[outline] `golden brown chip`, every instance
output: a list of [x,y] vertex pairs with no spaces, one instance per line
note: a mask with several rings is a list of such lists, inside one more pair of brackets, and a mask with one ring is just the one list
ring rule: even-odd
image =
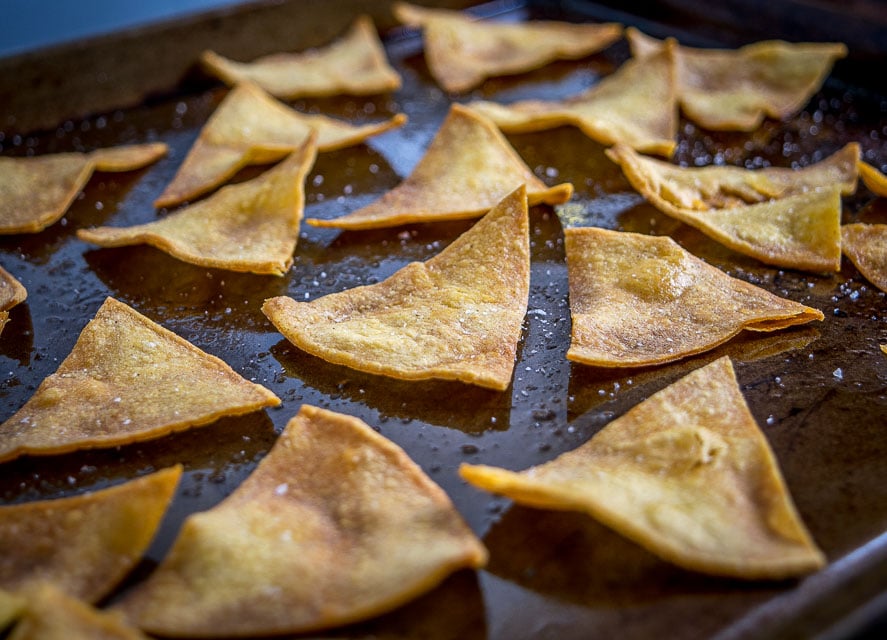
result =
[[87,448],[111,447],[155,438],[174,432],[210,423],[224,416],[245,414],[279,404],[279,399],[266,388],[243,379],[221,360],[206,353],[122,303],[109,297],[82,332],[72,351],[55,372],[42,382],[35,393],[21,409],[0,426],[0,462],[24,455],[49,455]]
[[632,59],[587,91],[562,101],[525,100],[507,105],[479,100],[468,105],[488,117],[505,133],[520,133],[544,130],[566,125],[578,127],[585,135],[602,144],[609,145],[621,142],[641,151],[670,157],[674,149],[678,120],[675,80],[670,49],[666,49],[656,55],[642,60]]
[[864,277],[881,290],[887,292],[887,224],[852,223],[841,227],[842,251]]
[[207,198],[153,222],[124,228],[103,227],[77,230],[77,238],[105,247],[117,247],[144,243],[154,246],[183,261],[203,266],[259,274],[284,275],[291,267],[304,207],[304,181],[314,162],[316,154],[315,134],[313,132],[305,144],[274,168],[250,181],[228,186]]
[[0,634],[4,631],[15,621],[20,617],[26,605],[26,601],[23,596],[6,590],[0,589]]
[[357,144],[370,137],[404,124],[406,116],[399,114],[390,120],[381,123],[356,126],[321,115],[306,115],[295,111],[274,99],[253,83],[243,83],[236,86],[225,98],[206,123],[173,179],[154,203],[158,208],[176,205],[214,189],[225,182],[246,166],[275,162],[304,145],[312,131],[317,131],[317,146],[319,151],[329,151]]
[[200,58],[204,68],[230,86],[246,81],[254,82],[272,95],[286,99],[301,97],[323,97],[343,94],[356,95],[369,95],[393,91],[401,87],[401,78],[388,63],[384,50],[371,19],[367,16],[358,17],[346,35],[325,47],[298,53],[279,53],[260,58],[250,63],[241,63],[227,59],[211,51],[205,51]]
[[494,23],[475,20],[460,12],[443,9],[430,9],[401,2],[393,4],[393,13],[398,20],[410,26],[423,27],[425,55],[429,68],[436,81],[448,92],[461,92],[473,88],[488,77],[519,74],[539,68],[555,60],[578,59],[602,50],[621,37],[623,27],[618,24],[574,24],[550,21],[535,21],[520,23]]
[[549,188],[535,176],[504,137],[488,119],[459,104],[453,104],[447,117],[424,155],[408,178],[374,202],[349,214],[330,220],[310,218],[306,221],[313,226],[347,229],[369,229],[421,222],[432,222],[480,217],[521,184],[526,185],[529,204],[555,204],[568,201],[574,188],[568,182]]
[[454,242],[429,261],[411,263],[382,282],[331,294],[310,302],[300,302],[285,296],[267,299],[261,309],[282,334],[297,347],[330,362],[366,372],[409,380],[437,378],[460,381],[504,391],[510,383],[529,292],[529,230],[525,188],[521,186]]
[[121,603],[123,610],[136,625],[151,633],[180,636],[247,636],[297,632],[336,626],[378,615],[418,596],[459,568],[484,566],[487,551],[462,520],[449,499],[400,448],[355,418],[304,405],[254,472],[231,496],[209,511],[190,516],[162,565]]
[[682,168],[638,154],[626,145],[617,145],[607,150],[607,155],[620,166],[635,189],[662,212],[700,230],[705,234],[737,252],[754,257],[768,264],[817,272],[840,270],[840,221],[842,193],[853,193],[856,181],[855,157],[859,148],[854,142],[822,162],[800,170],[768,169],[754,171],[731,167]]
[[5,506],[0,507],[0,549],[16,551],[0,554],[0,588],[13,592],[44,581],[51,582],[70,596],[94,603],[106,595],[139,561],[153,538],[177,485],[182,469],[179,465],[109,488],[72,497]]
[[8,310],[25,300],[27,296],[27,292],[24,286],[14,277],[7,271],[0,266],[0,331],[1,333],[9,317]]
[[460,474],[471,484],[533,507],[583,511],[669,562],[700,572],[751,579],[780,579],[817,570],[826,562],[798,516],[767,440],[754,421],[739,388],[729,359],[725,357],[697,370],[654,395],[605,427],[584,445],[549,462],[519,473],[481,465],[461,465]]
[[887,197],[887,177],[873,166],[859,159],[858,166],[859,174],[867,188],[877,195],[883,197]]
[[[680,104],[688,117],[707,129],[751,131],[759,127],[765,116],[782,120],[802,109],[814,92],[820,88],[836,60],[847,56],[847,47],[839,43],[790,43],[782,41],[765,41],[751,44],[736,50],[698,49],[675,45],[675,61]],[[666,44],[645,35],[632,27],[625,30],[634,56],[642,58],[656,53]]]
[[565,232],[573,338],[566,358],[588,365],[608,367],[632,367],[665,363],[709,350],[727,341],[742,331],[771,331],[824,318],[820,311],[776,296],[760,288],[729,276],[686,251],[670,238],[592,228],[569,228]]
[[0,157],[0,234],[33,233],[39,232],[61,218],[94,171],[118,172],[136,170],[156,161],[167,153],[167,146],[161,142],[92,151],[91,153],[64,153],[22,158]]
[[148,640],[146,636],[136,629],[130,626],[120,614],[102,612],[81,601],[68,595],[50,583],[44,583],[27,590],[27,603],[20,621],[11,634],[8,640]]

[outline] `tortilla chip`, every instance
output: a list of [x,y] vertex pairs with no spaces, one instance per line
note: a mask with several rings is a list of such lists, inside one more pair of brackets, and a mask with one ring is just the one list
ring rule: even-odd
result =
[[399,114],[390,120],[380,123],[356,126],[321,115],[307,115],[299,113],[274,99],[254,84],[245,83],[237,86],[228,94],[206,123],[171,182],[154,202],[156,207],[173,206],[212,190],[225,182],[246,166],[271,163],[283,158],[304,145],[312,131],[318,131],[317,151],[329,151],[357,144],[373,136],[406,123],[406,116]]
[[686,251],[670,238],[592,228],[570,228],[565,231],[573,341],[566,355],[569,360],[595,366],[610,367],[635,367],[665,363],[709,350],[729,340],[743,330],[768,332],[825,318],[820,311],[776,296],[760,288],[729,276]]
[[346,229],[367,229],[417,223],[476,218],[482,216],[508,194],[522,184],[526,185],[529,205],[565,203],[572,196],[573,186],[568,182],[550,188],[536,177],[497,128],[486,118],[459,104],[452,104],[448,115],[424,155],[408,178],[374,202],[349,214],[330,220],[310,218],[305,221],[313,226]]
[[120,614],[102,612],[79,600],[69,596],[52,584],[44,583],[27,591],[27,603],[20,621],[10,636],[9,640],[148,640],[146,636],[127,624]]
[[20,158],[0,157],[0,234],[36,233],[58,221],[87,182],[94,171],[117,172],[136,170],[154,162],[167,153],[167,146],[161,142],[97,150],[89,153],[72,152]]
[[27,292],[25,288],[20,282],[0,265],[0,331],[1,333],[9,317],[8,310],[25,300],[27,296]]
[[205,70],[230,86],[243,82],[253,82],[275,96],[285,99],[294,99],[300,97],[323,97],[339,95],[370,95],[398,90],[401,85],[401,78],[388,62],[384,50],[372,21],[368,16],[360,16],[342,38],[324,47],[299,53],[280,53],[262,57],[250,63],[241,63],[227,59],[211,51],[205,51],[201,56],[201,62]]
[[139,561],[152,540],[176,488],[183,469],[176,466],[109,488],[72,497],[5,506],[0,507],[0,548],[16,552],[0,554],[0,588],[16,592],[43,581],[51,582],[70,596],[94,603],[109,593]]
[[578,127],[585,135],[602,144],[609,145],[621,142],[638,150],[668,157],[675,150],[678,120],[676,88],[670,49],[665,50],[642,61],[631,58],[616,71],[585,92],[562,101],[525,100],[506,105],[478,100],[468,105],[488,117],[505,133],[519,133],[545,130],[566,125]]
[[448,498],[399,447],[356,418],[304,405],[254,472],[233,494],[213,509],[188,517],[171,551],[159,568],[120,603],[123,610],[136,625],[151,633],[179,636],[249,636],[299,632],[336,626],[379,615],[428,591],[452,572],[463,567],[478,568],[486,563],[486,551],[463,521]]
[[118,446],[155,438],[174,432],[210,423],[224,416],[241,415],[279,404],[279,399],[267,389],[242,378],[221,360],[204,352],[120,302],[108,297],[93,320],[85,327],[73,349],[54,374],[44,380],[35,393],[21,409],[0,426],[0,462],[24,455],[51,455],[80,449]]
[[12,623],[18,619],[24,610],[26,605],[26,601],[23,596],[7,591],[0,589],[0,633],[7,629]]
[[461,465],[460,475],[471,484],[533,507],[583,511],[665,560],[691,570],[748,579],[780,579],[820,569],[826,563],[797,514],[773,454],[744,401],[729,359],[725,357],[697,370],[655,394],[606,426],[584,445],[545,464],[518,473],[481,465]]
[[[839,43],[790,43],[782,41],[762,41],[734,50],[700,49],[674,45],[679,99],[686,116],[709,130],[753,131],[760,126],[765,116],[780,119],[787,118],[802,109],[815,91],[820,88],[836,60],[847,56],[847,46]],[[641,58],[657,53],[665,44],[630,27],[625,31],[634,56]]]
[[154,246],[183,261],[197,265],[258,274],[284,275],[292,264],[304,207],[304,181],[316,158],[316,134],[312,132],[305,144],[276,167],[250,181],[225,187],[208,198],[153,222],[125,228],[102,227],[78,230],[77,238],[105,247],[117,247],[144,243]]
[[511,381],[518,342],[529,296],[529,228],[525,189],[523,185],[500,202],[485,217],[428,262],[412,262],[382,282],[331,294],[307,303],[284,296],[267,299],[261,310],[287,339],[301,349],[327,361],[367,372],[405,380],[444,379],[458,381],[504,391]]
[[500,202],[475,225],[428,262],[413,262],[379,284],[357,287],[308,302],[299,302],[285,296],[267,299],[261,310],[287,339],[301,349],[330,362],[366,372],[404,380],[453,379],[502,391],[509,387],[529,296],[530,276],[529,226],[525,190],[522,186]]
[[519,74],[542,67],[556,60],[571,60],[581,58],[603,50],[622,36],[622,26],[618,24],[575,24],[551,21],[533,21],[521,23],[494,23],[475,20],[463,13],[444,9],[429,9],[398,1],[392,8],[395,17],[401,22],[424,30],[425,57],[432,75],[441,87],[450,92],[463,92],[480,84],[488,77]]
[[859,175],[868,189],[880,197],[887,197],[887,177],[873,166],[859,159],[858,166]]
[[887,292],[887,224],[852,223],[841,227],[842,251],[866,279],[881,290]]
[[700,230],[705,234],[737,252],[754,257],[768,264],[817,272],[840,270],[840,232],[841,194],[855,191],[856,173],[854,156],[858,154],[858,145],[852,143],[824,161],[801,170],[779,169],[747,170],[734,167],[681,168],[655,159],[641,156],[626,145],[617,145],[607,150],[607,155],[620,166],[633,187],[662,212]]

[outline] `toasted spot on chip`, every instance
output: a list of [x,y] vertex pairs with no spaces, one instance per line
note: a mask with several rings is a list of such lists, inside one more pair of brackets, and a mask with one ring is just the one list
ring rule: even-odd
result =
[[367,16],[359,16],[345,35],[327,46],[299,53],[278,53],[260,58],[250,63],[242,63],[227,59],[211,51],[205,51],[200,58],[205,70],[230,86],[246,81],[255,83],[276,97],[287,99],[302,97],[323,97],[343,94],[354,95],[369,95],[393,91],[401,87],[400,75],[388,64],[384,49],[371,19]]
[[59,220],[88,180],[94,171],[118,172],[136,170],[156,161],[167,152],[167,146],[161,142],[97,150],[89,153],[72,152],[20,158],[0,157],[0,234],[37,233]]
[[873,166],[859,159],[858,165],[859,175],[868,189],[877,195],[883,197],[887,197],[887,177]]
[[453,104],[445,120],[422,158],[408,177],[396,187],[371,204],[346,215],[330,220],[310,218],[306,221],[313,226],[347,229],[368,229],[416,223],[475,218],[480,217],[520,185],[525,184],[529,204],[555,204],[568,201],[574,188],[568,182],[550,188],[536,177],[497,128],[486,118],[459,104]]
[[70,596],[94,603],[106,596],[139,561],[152,540],[174,492],[182,472],[181,466],[176,466],[109,488],[71,497],[4,506],[0,507],[0,548],[16,552],[0,554],[0,588],[16,592],[43,581],[52,583]]
[[375,374],[407,380],[440,379],[455,380],[499,390],[509,387],[529,293],[529,228],[525,189],[523,185],[497,204],[489,213],[437,255],[425,262],[413,262],[378,284],[357,287],[304,303],[285,296],[267,299],[261,309],[281,333],[297,347],[327,361]]
[[214,189],[228,180],[245,166],[275,162],[304,145],[312,131],[317,131],[317,151],[329,151],[357,144],[373,136],[406,123],[406,116],[399,114],[385,122],[356,126],[326,116],[301,114],[273,98],[253,83],[241,83],[228,94],[205,124],[171,182],[154,202],[155,206],[164,207],[176,205]]
[[678,121],[676,87],[670,49],[666,48],[657,54],[641,60],[631,59],[613,73],[585,92],[561,101],[525,100],[507,105],[485,101],[474,101],[468,105],[488,117],[505,133],[520,133],[544,130],[566,125],[578,127],[589,138],[606,145],[623,143],[641,151],[670,157],[675,147]]
[[398,1],[391,7],[398,20],[410,26],[423,27],[425,55],[429,68],[436,81],[448,92],[461,92],[475,87],[488,77],[519,74],[539,68],[555,60],[579,59],[602,50],[621,37],[623,27],[618,24],[576,24],[552,21],[534,21],[519,23],[498,23],[475,20],[460,12],[443,9],[429,9]]
[[121,608],[136,625],[151,633],[180,636],[247,636],[297,632],[326,628],[372,617],[401,605],[438,584],[445,576],[462,567],[478,568],[486,563],[486,550],[463,521],[448,498],[399,447],[356,418],[304,405],[254,472],[233,494],[213,509],[188,517],[170,552],[158,569],[122,601]]
[[633,367],[665,363],[709,350],[725,342],[743,330],[771,331],[824,318],[820,311],[774,295],[761,288],[731,277],[687,252],[670,238],[592,228],[571,228],[565,230],[572,329],[572,340],[566,358],[585,364],[607,367]]
[[2,332],[3,328],[8,320],[9,315],[8,310],[25,300],[27,296],[27,292],[24,286],[20,282],[0,265],[0,332]]
[[747,170],[735,167],[681,168],[656,159],[642,156],[626,145],[617,145],[607,150],[607,155],[620,166],[633,187],[662,212],[696,228],[715,240],[736,251],[774,265],[816,272],[836,271],[840,269],[840,232],[841,194],[854,192],[857,177],[855,159],[860,151],[858,145],[851,143],[828,159],[800,170],[778,169]]
[[[737,50],[699,49],[673,44],[680,104],[688,117],[707,129],[751,131],[759,127],[765,116],[780,119],[786,118],[803,108],[814,92],[818,90],[828,75],[835,61],[847,55],[847,46],[839,43],[792,43],[781,41],[764,41],[747,45]],[[634,56],[642,58],[657,52],[666,44],[629,27],[626,32]]]
[[279,399],[267,389],[244,379],[221,360],[206,353],[122,303],[108,297],[95,316],[82,331],[72,351],[55,372],[44,380],[23,407],[0,426],[0,462],[24,455],[48,455],[88,448],[111,447],[155,438],[174,432],[210,423],[224,416],[241,415],[279,404]]
[[203,266],[259,274],[284,275],[291,266],[304,208],[304,181],[314,162],[316,154],[315,134],[311,133],[307,142],[277,166],[250,181],[226,187],[205,199],[153,222],[125,228],[103,227],[77,230],[77,238],[105,247],[116,247],[145,243],[156,247],[183,261]]
[[842,251],[864,277],[881,290],[887,292],[887,224],[855,223],[841,226]]
[[10,636],[10,640],[65,640],[78,639],[105,640],[148,640],[146,636],[126,622],[120,614],[99,611],[81,600],[66,594],[56,586],[50,583],[43,583],[27,589],[25,593],[26,603],[20,621]]
[[779,579],[808,573],[824,566],[825,558],[812,540],[794,506],[769,445],[754,420],[739,389],[729,358],[724,357],[687,375],[617,418],[581,447],[539,466],[518,473],[484,465],[461,465],[460,475],[473,485],[535,507],[585,512],[663,559],[691,570],[748,579]]

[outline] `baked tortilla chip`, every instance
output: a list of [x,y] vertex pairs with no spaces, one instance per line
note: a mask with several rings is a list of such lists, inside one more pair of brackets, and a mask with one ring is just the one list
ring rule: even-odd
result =
[[0,507],[0,548],[16,552],[0,554],[0,588],[17,592],[44,581],[52,583],[70,596],[94,603],[106,596],[139,561],[152,540],[174,492],[182,472],[181,466],[173,467],[109,488],[72,497],[19,504]]
[[859,159],[858,166],[859,174],[867,188],[880,197],[887,197],[887,177],[873,166]]
[[97,150],[87,153],[72,152],[20,158],[0,157],[0,234],[36,233],[58,221],[87,182],[94,171],[119,172],[136,170],[154,162],[167,153],[167,146],[161,142]]
[[317,151],[329,151],[357,144],[370,137],[404,124],[406,116],[399,114],[385,122],[356,126],[324,116],[302,114],[277,101],[254,84],[246,83],[237,86],[228,94],[206,123],[171,182],[154,202],[158,208],[176,205],[212,190],[225,182],[246,166],[271,163],[284,157],[305,144],[312,131],[317,131]]
[[201,62],[205,70],[230,86],[245,82],[253,82],[272,95],[284,99],[293,99],[301,97],[325,97],[339,95],[369,95],[395,91],[401,87],[401,77],[388,63],[384,49],[371,19],[367,16],[359,16],[343,37],[327,46],[299,53],[278,53],[259,58],[250,63],[242,63],[227,59],[211,51],[202,52]]
[[432,75],[441,87],[450,92],[463,92],[480,84],[488,77],[519,74],[542,67],[556,60],[569,60],[582,58],[602,50],[620,38],[622,33],[622,26],[618,24],[575,24],[551,21],[535,21],[520,23],[494,23],[475,20],[463,13],[444,9],[429,9],[398,1],[391,7],[397,20],[410,26],[423,28],[425,56]]
[[24,286],[6,270],[0,267],[0,334],[8,319],[9,315],[8,310],[25,300],[27,296],[27,292]]
[[607,150],[607,155],[621,167],[632,186],[660,211],[698,229],[715,240],[736,251],[773,265],[817,272],[840,270],[840,231],[841,195],[853,193],[856,183],[855,157],[859,147],[852,143],[828,159],[800,170],[778,169],[747,170],[734,167],[681,168],[637,153],[626,145],[617,145]]
[[356,418],[304,405],[254,472],[233,494],[213,509],[188,517],[170,552],[159,568],[120,603],[124,612],[139,627],[153,634],[180,636],[252,636],[300,632],[342,625],[386,612],[431,589],[452,572],[463,567],[479,568],[486,563],[486,550],[463,521],[448,498],[399,447]]
[[285,296],[267,299],[261,310],[287,339],[301,349],[327,361],[366,372],[407,380],[440,379],[455,380],[503,391],[511,381],[518,342],[529,296],[529,228],[525,189],[523,185],[496,205],[485,217],[428,262],[412,262],[379,284],[357,287],[304,303]]
[[304,209],[304,180],[314,163],[316,152],[315,135],[313,131],[305,144],[277,166],[250,181],[228,186],[207,198],[153,222],[125,228],[102,227],[78,230],[77,238],[105,247],[117,247],[144,243],[154,246],[183,261],[197,265],[258,274],[284,275],[291,267]]
[[24,610],[27,603],[24,597],[20,595],[6,590],[0,589],[0,633],[6,630],[12,623],[18,619]]
[[573,186],[568,182],[550,188],[536,177],[497,128],[486,118],[459,104],[453,104],[447,116],[425,154],[408,177],[396,187],[371,204],[346,215],[330,220],[310,218],[305,221],[314,226],[347,229],[369,229],[417,223],[476,218],[483,215],[504,197],[522,184],[526,185],[529,205],[565,203],[572,196]]
[[572,342],[566,356],[569,360],[600,367],[635,367],[665,363],[709,350],[729,340],[743,330],[768,332],[825,318],[820,311],[774,295],[760,288],[729,276],[686,251],[670,238],[592,228],[572,228],[564,230],[572,323]]
[[842,251],[864,277],[881,290],[887,292],[887,224],[852,223],[841,227]]
[[27,590],[27,603],[20,620],[8,640],[148,640],[147,636],[129,625],[120,614],[102,612],[81,601],[66,594],[54,585],[48,583],[44,583]]
[[109,447],[147,440],[213,422],[224,416],[241,415],[279,404],[279,399],[266,388],[243,379],[221,360],[206,353],[122,303],[108,297],[92,321],[87,324],[71,352],[55,373],[46,378],[22,408],[0,426],[0,462],[24,455],[51,455],[80,449]]
[[520,133],[544,130],[567,125],[578,127],[588,137],[602,144],[609,145],[621,142],[641,151],[670,157],[676,145],[678,118],[676,86],[670,49],[666,48],[661,52],[644,60],[630,59],[613,73],[585,92],[562,101],[525,100],[506,105],[485,101],[474,101],[468,105],[488,117],[505,133]]
[[[762,41],[735,50],[699,49],[675,45],[675,62],[680,104],[687,117],[710,130],[753,131],[759,127],[766,115],[779,120],[786,118],[803,108],[814,92],[820,88],[836,60],[847,56],[847,46],[839,43],[790,43],[782,41]],[[665,44],[630,27],[625,31],[634,56],[641,58],[657,53]]]
[[545,464],[518,473],[484,465],[461,465],[460,474],[471,484],[533,507],[585,512],[665,560],[691,570],[746,579],[782,579],[820,569],[826,563],[796,511],[769,445],[750,413],[739,388],[729,359],[725,357],[693,372],[639,404],[601,430],[588,443]]

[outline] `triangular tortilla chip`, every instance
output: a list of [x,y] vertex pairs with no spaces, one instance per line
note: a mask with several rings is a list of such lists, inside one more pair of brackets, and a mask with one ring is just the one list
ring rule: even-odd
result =
[[120,604],[134,624],[151,633],[179,636],[254,636],[305,631],[336,626],[378,615],[418,596],[461,567],[480,568],[486,561],[486,550],[463,521],[448,498],[399,447],[356,418],[304,405],[254,472],[231,496],[209,511],[189,516],[170,552],[158,569]]
[[737,252],[754,257],[768,264],[817,272],[840,270],[840,232],[841,194],[855,191],[856,175],[855,162],[850,158],[858,153],[858,145],[851,143],[825,161],[800,170],[776,169],[748,170],[732,167],[681,168],[637,153],[625,145],[617,145],[607,150],[607,155],[620,166],[633,187],[662,212],[700,230],[705,234]]
[[160,142],[107,149],[102,149],[87,153],[72,152],[20,158],[0,157],[0,234],[36,233],[51,225],[61,218],[94,171],[119,172],[136,170],[154,162],[167,153],[167,145]]
[[176,488],[183,469],[176,466],[109,488],[76,496],[0,507],[0,549],[6,550],[0,556],[0,588],[15,591],[43,581],[51,582],[69,595],[93,603],[106,596],[139,561],[152,540]]
[[678,119],[675,81],[670,49],[643,60],[632,59],[587,91],[562,101],[525,100],[506,105],[478,100],[468,105],[488,117],[505,133],[520,133],[544,130],[566,125],[578,127],[585,135],[602,144],[609,145],[621,142],[641,151],[667,156],[671,155],[676,145]]
[[261,310],[292,344],[325,360],[362,371],[407,380],[439,378],[464,382],[499,390],[509,387],[529,293],[529,228],[525,190],[523,186],[506,197],[469,230],[428,262],[412,262],[379,284],[357,287],[304,303],[285,296],[267,299]]
[[24,597],[20,595],[6,590],[0,589],[0,633],[6,630],[12,623],[18,619],[23,612],[27,603]]
[[471,484],[533,507],[583,511],[664,559],[682,567],[706,573],[752,579],[778,579],[810,572],[823,566],[825,561],[797,514],[769,445],[750,413],[739,388],[729,359],[725,357],[693,372],[639,404],[595,435],[588,443],[545,464],[518,473],[481,465],[461,465],[460,474]]
[[417,223],[476,218],[483,215],[504,197],[522,184],[526,185],[529,205],[565,203],[572,196],[573,186],[567,182],[550,188],[536,177],[497,128],[486,118],[459,104],[452,104],[448,115],[424,155],[408,178],[374,202],[349,214],[330,220],[310,218],[305,221],[314,226],[347,229],[367,229]]
[[255,83],[274,96],[285,99],[304,97],[323,97],[339,95],[370,95],[398,90],[401,85],[401,78],[388,62],[384,50],[372,21],[368,16],[360,16],[342,38],[324,47],[299,53],[278,53],[262,57],[250,63],[242,63],[227,59],[211,51],[205,51],[201,56],[201,62],[205,70],[230,86],[247,81]]
[[[847,56],[847,46],[839,43],[790,43],[782,41],[762,41],[735,50],[699,49],[675,45],[675,62],[680,103],[686,115],[703,127],[714,130],[752,131],[758,128],[766,115],[778,119],[786,118],[800,110],[824,81],[836,60]],[[630,27],[625,31],[634,56],[641,58],[657,53],[665,44]]]
[[623,27],[618,24],[577,24],[549,21],[533,21],[521,23],[498,23],[475,20],[463,13],[444,9],[429,9],[398,1],[391,7],[397,20],[410,26],[423,28],[425,56],[431,73],[441,87],[450,92],[463,92],[479,84],[488,77],[519,74],[539,68],[553,61],[578,59],[602,50],[621,37]]
[[386,122],[357,126],[320,115],[308,115],[297,112],[270,96],[253,83],[243,83],[238,85],[228,94],[203,127],[173,179],[154,203],[156,207],[167,207],[179,204],[214,189],[225,182],[246,166],[275,162],[304,145],[312,131],[317,131],[318,137],[317,143],[318,151],[329,151],[357,144],[370,137],[406,123],[406,116],[399,114]]
[[887,292],[887,224],[852,223],[841,227],[842,251],[864,277],[881,290]]
[[887,177],[873,166],[859,159],[858,166],[859,174],[867,188],[880,197],[887,197]]
[[291,267],[304,209],[304,180],[314,163],[316,154],[315,135],[313,132],[305,144],[277,166],[250,181],[228,186],[205,199],[153,222],[125,228],[103,227],[77,230],[77,238],[105,247],[117,247],[145,243],[156,247],[183,261],[202,266],[262,274],[284,275]]
[[11,634],[8,640],[148,640],[147,636],[129,625],[119,613],[102,612],[79,600],[71,597],[50,583],[44,583],[26,590],[27,604],[23,611],[20,621]]
[[45,379],[25,405],[0,426],[0,462],[24,455],[51,455],[79,449],[109,447],[152,439],[174,432],[211,423],[224,416],[241,415],[279,404],[279,399],[270,391],[241,377],[221,360],[206,353],[122,303],[108,297],[93,319],[85,327],[73,349],[54,374]]
[[0,267],[0,331],[1,333],[9,317],[8,310],[25,300],[27,296],[27,292],[24,286],[6,270]]
[[760,288],[729,276],[686,251],[670,238],[592,228],[571,228],[565,230],[572,329],[572,341],[566,357],[572,361],[602,367],[633,367],[665,363],[709,350],[727,341],[742,331],[771,331],[824,318],[820,311],[776,296]]

